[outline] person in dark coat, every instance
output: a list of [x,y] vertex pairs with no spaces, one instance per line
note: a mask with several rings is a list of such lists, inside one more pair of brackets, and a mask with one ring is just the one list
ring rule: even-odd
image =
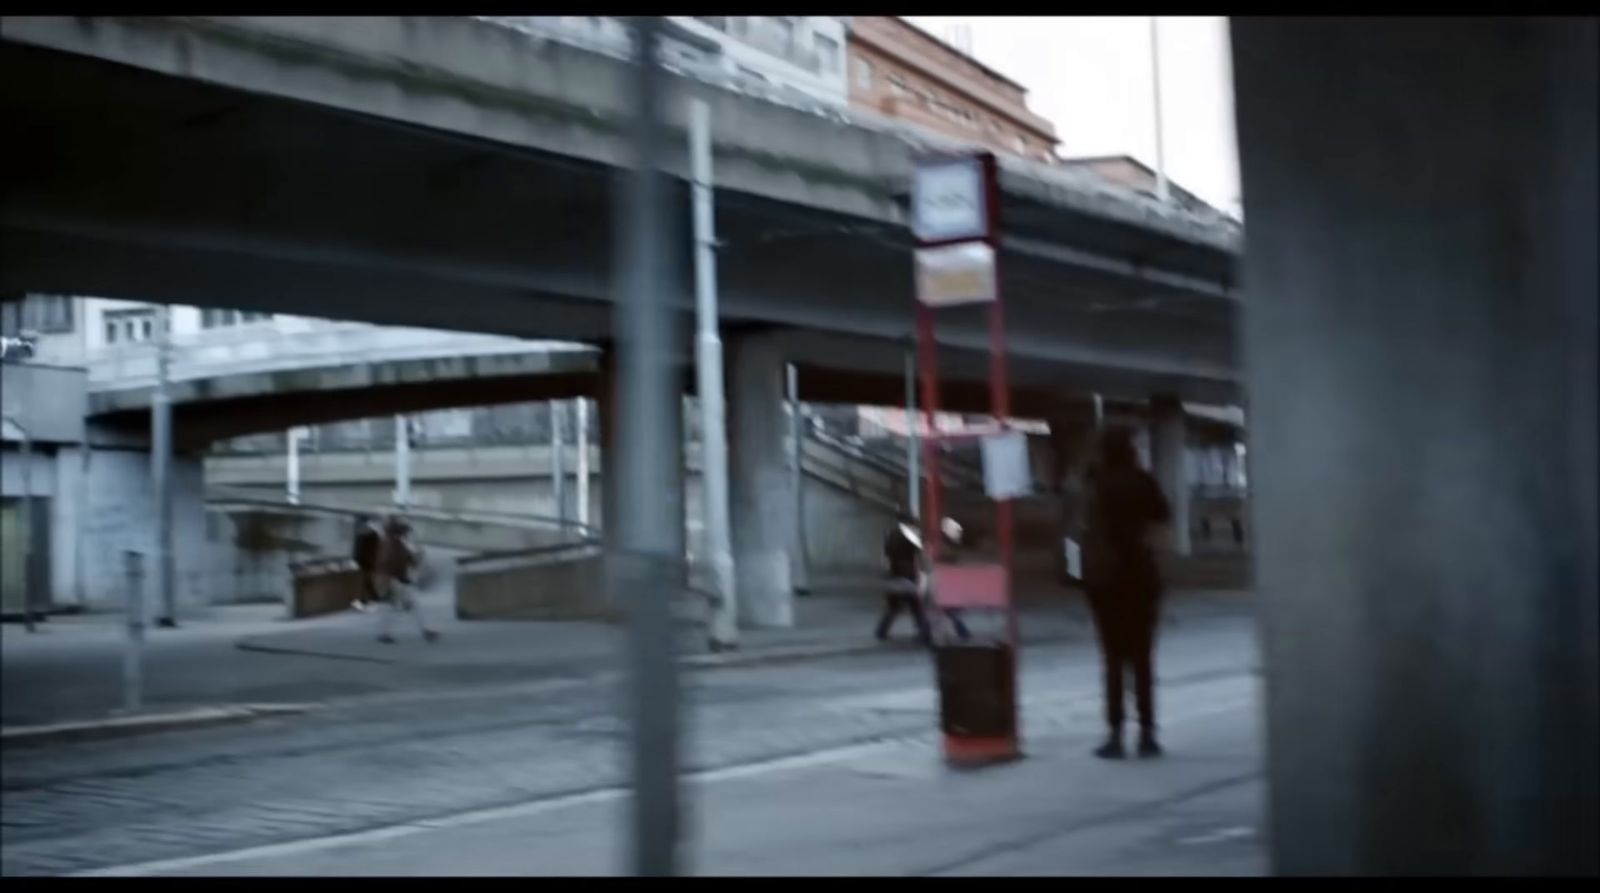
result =
[[883,550],[885,569],[884,608],[875,632],[877,640],[886,640],[894,622],[902,610],[910,613],[917,627],[920,639],[926,644],[931,642],[931,633],[921,600],[921,572],[920,563],[922,546],[915,519],[903,512],[897,518],[896,523],[885,535]]
[[362,596],[355,601],[353,606],[358,610],[365,610],[367,604],[377,602],[381,598],[377,576],[379,554],[383,544],[383,535],[375,520],[369,516],[361,516],[357,518],[351,557],[361,573],[362,581]]
[[386,644],[395,643],[389,629],[394,614],[406,613],[414,620],[424,640],[431,643],[438,640],[440,634],[428,626],[417,604],[416,585],[416,573],[420,563],[420,552],[413,542],[411,525],[402,517],[394,516],[389,519],[384,528],[382,546],[379,552],[377,576],[379,588],[390,608],[381,613],[379,641]]
[[1140,729],[1138,751],[1141,756],[1158,756],[1162,752],[1156,738],[1153,655],[1163,587],[1152,543],[1158,530],[1170,522],[1170,506],[1153,477],[1140,467],[1129,429],[1114,426],[1101,433],[1096,463],[1089,473],[1084,559],[1085,586],[1104,663],[1105,717],[1109,727],[1109,738],[1095,753],[1102,758],[1123,758],[1124,690],[1125,672],[1132,670]]

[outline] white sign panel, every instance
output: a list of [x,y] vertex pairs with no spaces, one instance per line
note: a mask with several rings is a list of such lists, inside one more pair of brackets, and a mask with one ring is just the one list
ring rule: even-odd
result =
[[985,491],[990,498],[999,501],[1009,500],[1028,495],[1032,492],[1032,477],[1025,434],[1019,431],[1010,431],[982,439],[982,459]]
[[987,243],[969,242],[930,248],[917,249],[915,257],[917,299],[928,306],[946,306],[994,301],[997,297],[995,253]]
[[985,238],[988,234],[987,208],[984,169],[978,157],[929,162],[918,166],[915,172],[912,195],[912,224],[914,233],[919,240],[925,242]]

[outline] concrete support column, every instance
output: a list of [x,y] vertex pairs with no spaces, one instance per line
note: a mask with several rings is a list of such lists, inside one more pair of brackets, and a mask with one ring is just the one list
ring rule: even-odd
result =
[[771,339],[761,334],[744,334],[726,338],[728,361],[730,474],[732,537],[741,623],[753,627],[793,627],[794,621],[790,550],[795,537],[793,479],[786,454],[785,365],[783,356]]
[[1231,20],[1245,214],[1250,226],[1242,336],[1250,410],[1250,483],[1265,655],[1271,864],[1281,874],[1576,875],[1600,873],[1597,693],[1597,323],[1597,27],[1594,18]]
[[1191,541],[1189,523],[1190,488],[1186,472],[1186,449],[1187,437],[1184,413],[1181,401],[1169,396],[1159,396],[1152,399],[1150,405],[1150,437],[1153,472],[1171,508],[1170,547],[1174,554],[1183,556],[1191,553]]

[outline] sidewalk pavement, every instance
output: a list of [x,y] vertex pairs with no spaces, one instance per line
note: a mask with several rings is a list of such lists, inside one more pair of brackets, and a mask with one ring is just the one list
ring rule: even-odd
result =
[[[176,630],[149,630],[145,652],[145,712],[162,714],[230,706],[306,706],[374,696],[488,686],[524,686],[592,678],[619,671],[626,632],[623,626],[591,622],[459,621],[440,592],[422,596],[421,609],[443,636],[437,643],[425,644],[406,617],[394,618],[395,644],[377,642],[378,617],[354,612],[306,620],[285,621],[276,605],[223,607]],[[125,634],[117,616],[95,615],[52,619],[33,635],[8,625],[0,635],[4,672],[0,719],[14,742],[16,727],[102,720],[116,716],[120,705]],[[708,654],[701,631],[683,627],[679,640],[686,666],[692,669],[814,659],[911,646],[911,620],[901,617],[890,645],[871,638],[880,604],[874,579],[860,577],[818,579],[812,596],[797,599],[797,623],[791,630],[744,630],[739,651]],[[1023,643],[1092,638],[1087,612],[1077,593],[1041,584],[1023,592]],[[1182,624],[1210,615],[1248,610],[1252,600],[1242,593],[1178,594],[1172,597],[1168,623]]]

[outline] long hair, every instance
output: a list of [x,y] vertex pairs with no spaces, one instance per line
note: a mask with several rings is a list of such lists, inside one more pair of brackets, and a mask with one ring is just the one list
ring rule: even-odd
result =
[[1113,425],[1105,428],[1100,435],[1096,452],[1096,464],[1101,470],[1123,469],[1138,466],[1138,456],[1132,430],[1125,425]]

